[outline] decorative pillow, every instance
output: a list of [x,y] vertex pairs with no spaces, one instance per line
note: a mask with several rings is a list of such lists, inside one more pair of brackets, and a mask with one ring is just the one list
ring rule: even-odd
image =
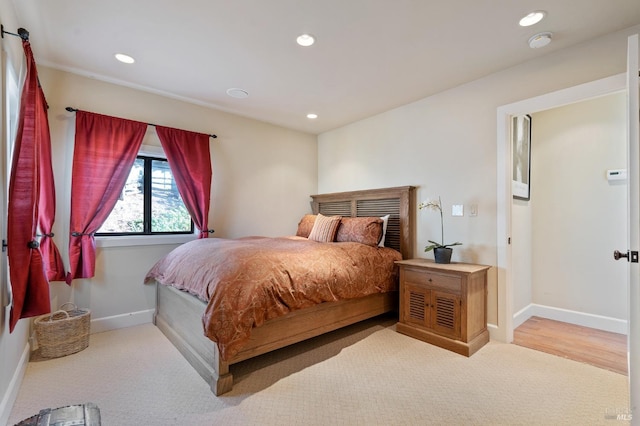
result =
[[322,242],[333,242],[336,234],[337,229],[340,223],[341,217],[339,216],[330,216],[330,217],[318,214],[308,238],[315,241]]
[[316,215],[311,214],[307,214],[303,216],[298,225],[296,236],[308,238],[310,234],[314,224],[316,220]]
[[340,222],[336,236],[336,242],[356,242],[376,247],[382,235],[383,225],[383,220],[377,217],[343,217]]
[[389,218],[391,216],[388,214],[380,218],[381,219],[383,220],[382,236],[378,244],[379,247],[384,247],[385,240],[387,227]]

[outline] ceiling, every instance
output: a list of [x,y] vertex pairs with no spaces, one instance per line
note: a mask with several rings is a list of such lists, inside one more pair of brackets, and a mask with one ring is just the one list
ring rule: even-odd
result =
[[[473,0],[132,0],[13,0],[19,25],[28,29],[36,60],[39,64],[161,94],[306,132],[318,134],[379,113],[569,46],[640,23],[640,4],[638,0],[495,0],[488,2]],[[548,14],[542,22],[526,29],[518,25],[519,19],[533,10],[544,10]],[[532,35],[545,31],[553,32],[553,42],[544,48],[530,49],[527,42]],[[299,47],[294,40],[302,33],[312,33],[318,40],[313,47]],[[133,65],[127,65],[114,60],[114,53],[125,53],[137,59]],[[240,88],[250,93],[246,99],[231,98],[226,92],[228,88]],[[305,117],[310,111],[319,115],[314,121]]]

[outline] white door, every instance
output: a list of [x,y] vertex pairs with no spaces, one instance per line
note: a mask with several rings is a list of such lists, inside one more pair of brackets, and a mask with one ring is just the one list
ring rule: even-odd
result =
[[[2,81],[2,86],[6,90],[0,90],[2,97],[0,105],[0,118],[1,128],[5,130],[0,136],[0,212],[2,219],[1,223],[0,234],[2,241],[2,252],[0,256],[0,302],[2,319],[0,322],[4,330],[9,317],[9,307],[11,303],[11,296],[8,276],[7,255],[5,244],[7,237],[7,199],[9,179],[9,161],[10,156],[9,129],[7,111],[9,111],[9,95],[6,89],[8,85],[8,73],[4,72],[0,73],[5,77]],[[3,45],[0,54],[0,67],[7,70],[6,53]]]
[[8,53],[4,49],[4,44],[0,53],[0,66],[4,71],[1,75],[5,78],[0,82],[5,90],[0,90],[1,95],[0,106],[0,128],[2,132],[0,136],[0,212],[1,216],[0,225],[0,235],[3,245],[0,257],[0,303],[1,313],[0,326],[5,327],[8,322],[10,306],[12,302],[11,289],[9,285],[7,254],[4,244],[7,238],[7,198],[9,182],[10,166],[17,125],[19,101],[19,85],[18,78],[7,60]]
[[629,295],[629,321],[628,330],[630,413],[632,424],[640,424],[640,373],[640,263],[638,263],[638,252],[640,248],[640,152],[639,129],[640,125],[639,82],[639,58],[640,54],[638,33],[628,38],[627,79],[628,136],[628,236],[627,258],[629,271],[628,281]]
[[[6,220],[7,216],[6,209],[6,201],[8,181],[6,172],[7,168],[6,146],[7,147],[5,136],[0,134],[0,214],[2,219],[0,222],[0,236],[2,240],[2,254],[0,254],[0,308],[2,309],[0,313],[1,318],[0,323],[4,332],[5,322],[5,318],[9,318],[5,314],[5,309],[10,303],[8,292],[7,260],[5,247],[4,245],[6,238]],[[0,120],[1,128],[6,129],[5,120],[6,95],[6,91],[0,88],[0,93],[3,95],[0,100]],[[0,70],[6,66],[4,46],[0,50]],[[6,87],[5,81],[0,81],[1,87]],[[2,76],[6,73],[0,73]]]

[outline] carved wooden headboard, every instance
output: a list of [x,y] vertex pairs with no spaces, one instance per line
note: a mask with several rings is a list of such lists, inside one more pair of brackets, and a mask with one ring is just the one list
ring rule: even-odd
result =
[[415,210],[416,206],[415,193],[415,187],[411,186],[397,187],[336,193],[313,195],[311,204],[314,215],[320,213],[327,216],[335,215],[353,217],[362,217],[367,216],[380,217],[390,214],[385,240],[385,246],[393,248],[401,252],[405,260],[413,257],[415,238]]

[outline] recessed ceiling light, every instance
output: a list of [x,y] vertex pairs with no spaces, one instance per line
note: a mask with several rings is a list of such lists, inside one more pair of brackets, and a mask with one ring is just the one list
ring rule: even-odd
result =
[[314,44],[315,42],[315,37],[309,34],[301,34],[303,35],[298,36],[296,40],[299,45],[304,47],[308,47]]
[[116,53],[118,54],[115,54],[115,58],[119,61],[127,64],[131,64],[135,62],[135,59],[132,57],[128,55],[120,53]]
[[242,89],[236,88],[230,88],[225,92],[230,96],[236,98],[242,99],[248,97],[248,92]]
[[552,32],[542,32],[544,33],[539,33],[531,37],[528,42],[530,47],[533,49],[544,47],[550,43],[552,38]]
[[535,24],[539,22],[545,17],[546,13],[547,12],[541,11],[535,11],[528,14],[519,21],[519,25],[525,27],[527,27]]
[[318,115],[314,113],[309,113],[308,115],[307,113],[307,118],[311,119],[315,119],[318,118]]

